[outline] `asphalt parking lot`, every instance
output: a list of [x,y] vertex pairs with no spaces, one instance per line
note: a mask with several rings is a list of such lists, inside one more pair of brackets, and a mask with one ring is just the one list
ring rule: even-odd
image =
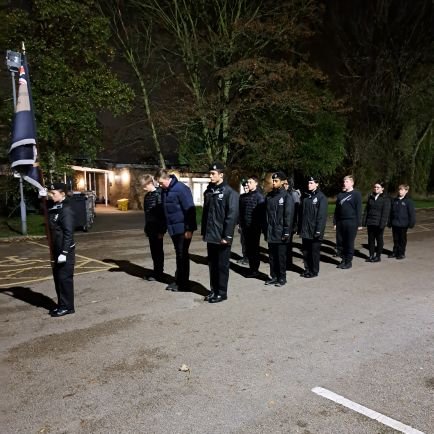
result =
[[[302,268],[301,256],[296,248],[295,268],[288,275],[288,284],[280,288],[263,286],[263,279],[245,279],[246,268],[236,263],[240,250],[238,236],[234,242],[228,301],[214,305],[206,304],[202,298],[208,291],[208,272],[205,245],[196,233],[191,246],[191,293],[173,293],[165,290],[165,283],[143,281],[152,264],[143,231],[142,212],[97,209],[96,225],[87,233],[77,233],[76,314],[53,319],[48,314],[55,296],[45,239],[0,242],[0,315],[1,327],[0,380],[2,385],[0,423],[2,433],[353,433],[434,433],[434,210],[418,211],[418,224],[409,234],[407,259],[399,261],[384,256],[381,264],[364,263],[366,232],[359,233],[356,244],[360,251],[351,270],[337,270],[333,250],[333,232],[329,226],[323,248],[320,276],[315,279],[301,279],[297,273]],[[170,239],[165,240],[167,283],[174,277],[175,261]],[[264,280],[268,271],[265,244],[261,269]],[[391,249],[391,235],[387,231],[385,249]]]

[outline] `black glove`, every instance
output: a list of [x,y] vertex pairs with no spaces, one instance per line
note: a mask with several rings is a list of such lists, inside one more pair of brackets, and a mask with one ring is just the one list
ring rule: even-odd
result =
[[321,234],[318,230],[317,232],[314,233],[314,238],[316,239],[320,238]]
[[289,234],[284,234],[282,237],[282,241],[286,241],[285,242],[289,240]]

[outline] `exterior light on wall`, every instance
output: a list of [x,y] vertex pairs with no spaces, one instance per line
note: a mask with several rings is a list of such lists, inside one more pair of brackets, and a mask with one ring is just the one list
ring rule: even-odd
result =
[[121,172],[121,176],[122,184],[129,184],[130,180],[130,174],[128,170],[126,169],[125,169]]

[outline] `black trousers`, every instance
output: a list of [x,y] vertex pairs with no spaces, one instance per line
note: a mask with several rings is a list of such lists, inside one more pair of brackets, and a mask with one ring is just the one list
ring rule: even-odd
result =
[[336,229],[336,254],[338,257],[342,257],[342,236],[341,231],[338,230],[338,225],[340,224],[337,224]]
[[305,271],[309,272],[313,274],[318,274],[320,267],[320,258],[321,240],[317,239],[312,239],[302,238],[302,247]]
[[291,268],[293,264],[293,239],[294,233],[291,233],[290,236],[289,240],[287,244],[287,257],[286,262],[287,266],[287,270],[291,269]]
[[153,269],[156,276],[162,276],[164,269],[164,257],[163,242],[163,238],[159,238],[156,234],[148,237],[149,241],[151,255],[153,262]]
[[[52,270],[58,301],[58,308],[71,310],[74,309],[74,286],[73,279],[75,260],[75,249],[73,248],[66,256],[66,262],[61,264],[55,263]],[[54,254],[56,261],[59,254]]]
[[287,243],[268,243],[269,254],[270,272],[270,276],[279,280],[286,280],[286,272],[287,250]]
[[208,262],[210,278],[210,288],[212,292],[223,297],[227,297],[229,273],[231,245],[207,243]]
[[393,253],[397,256],[404,256],[405,254],[407,242],[407,232],[408,228],[406,227],[400,227],[392,226],[393,243],[394,243],[393,249]]
[[260,262],[260,251],[259,251],[261,231],[257,229],[249,228],[245,228],[241,230],[244,235],[246,254],[249,261],[249,266],[250,270],[255,272],[259,270]]
[[380,257],[383,249],[384,243],[383,234],[384,236],[384,228],[380,228],[379,226],[367,225],[368,239],[368,244],[369,252],[370,256],[374,256],[375,253],[377,257]]
[[239,228],[240,240],[240,242],[242,250],[242,258],[247,258],[247,251],[246,240],[246,236],[243,229],[241,228]]
[[351,219],[346,219],[338,222],[336,226],[337,238],[340,237],[342,244],[342,257],[345,262],[352,262],[354,254],[354,248],[358,227],[357,222]]
[[183,234],[178,234],[171,236],[173,244],[175,249],[176,257],[176,283],[178,287],[183,289],[187,289],[189,285],[190,266],[189,251],[189,247],[192,239],[186,239]]

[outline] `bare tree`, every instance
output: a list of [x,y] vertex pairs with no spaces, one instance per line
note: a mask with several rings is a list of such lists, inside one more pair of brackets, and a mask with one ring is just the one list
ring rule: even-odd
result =
[[102,12],[108,16],[115,39],[122,55],[131,67],[139,84],[143,106],[146,115],[146,119],[151,131],[151,135],[160,166],[166,168],[165,159],[162,152],[158,134],[151,105],[150,92],[155,84],[149,81],[146,71],[149,66],[152,55],[153,48],[152,39],[152,21],[148,15],[142,16],[137,20],[132,19],[136,12],[128,9],[128,3],[121,0],[114,1],[106,0],[101,0]]

